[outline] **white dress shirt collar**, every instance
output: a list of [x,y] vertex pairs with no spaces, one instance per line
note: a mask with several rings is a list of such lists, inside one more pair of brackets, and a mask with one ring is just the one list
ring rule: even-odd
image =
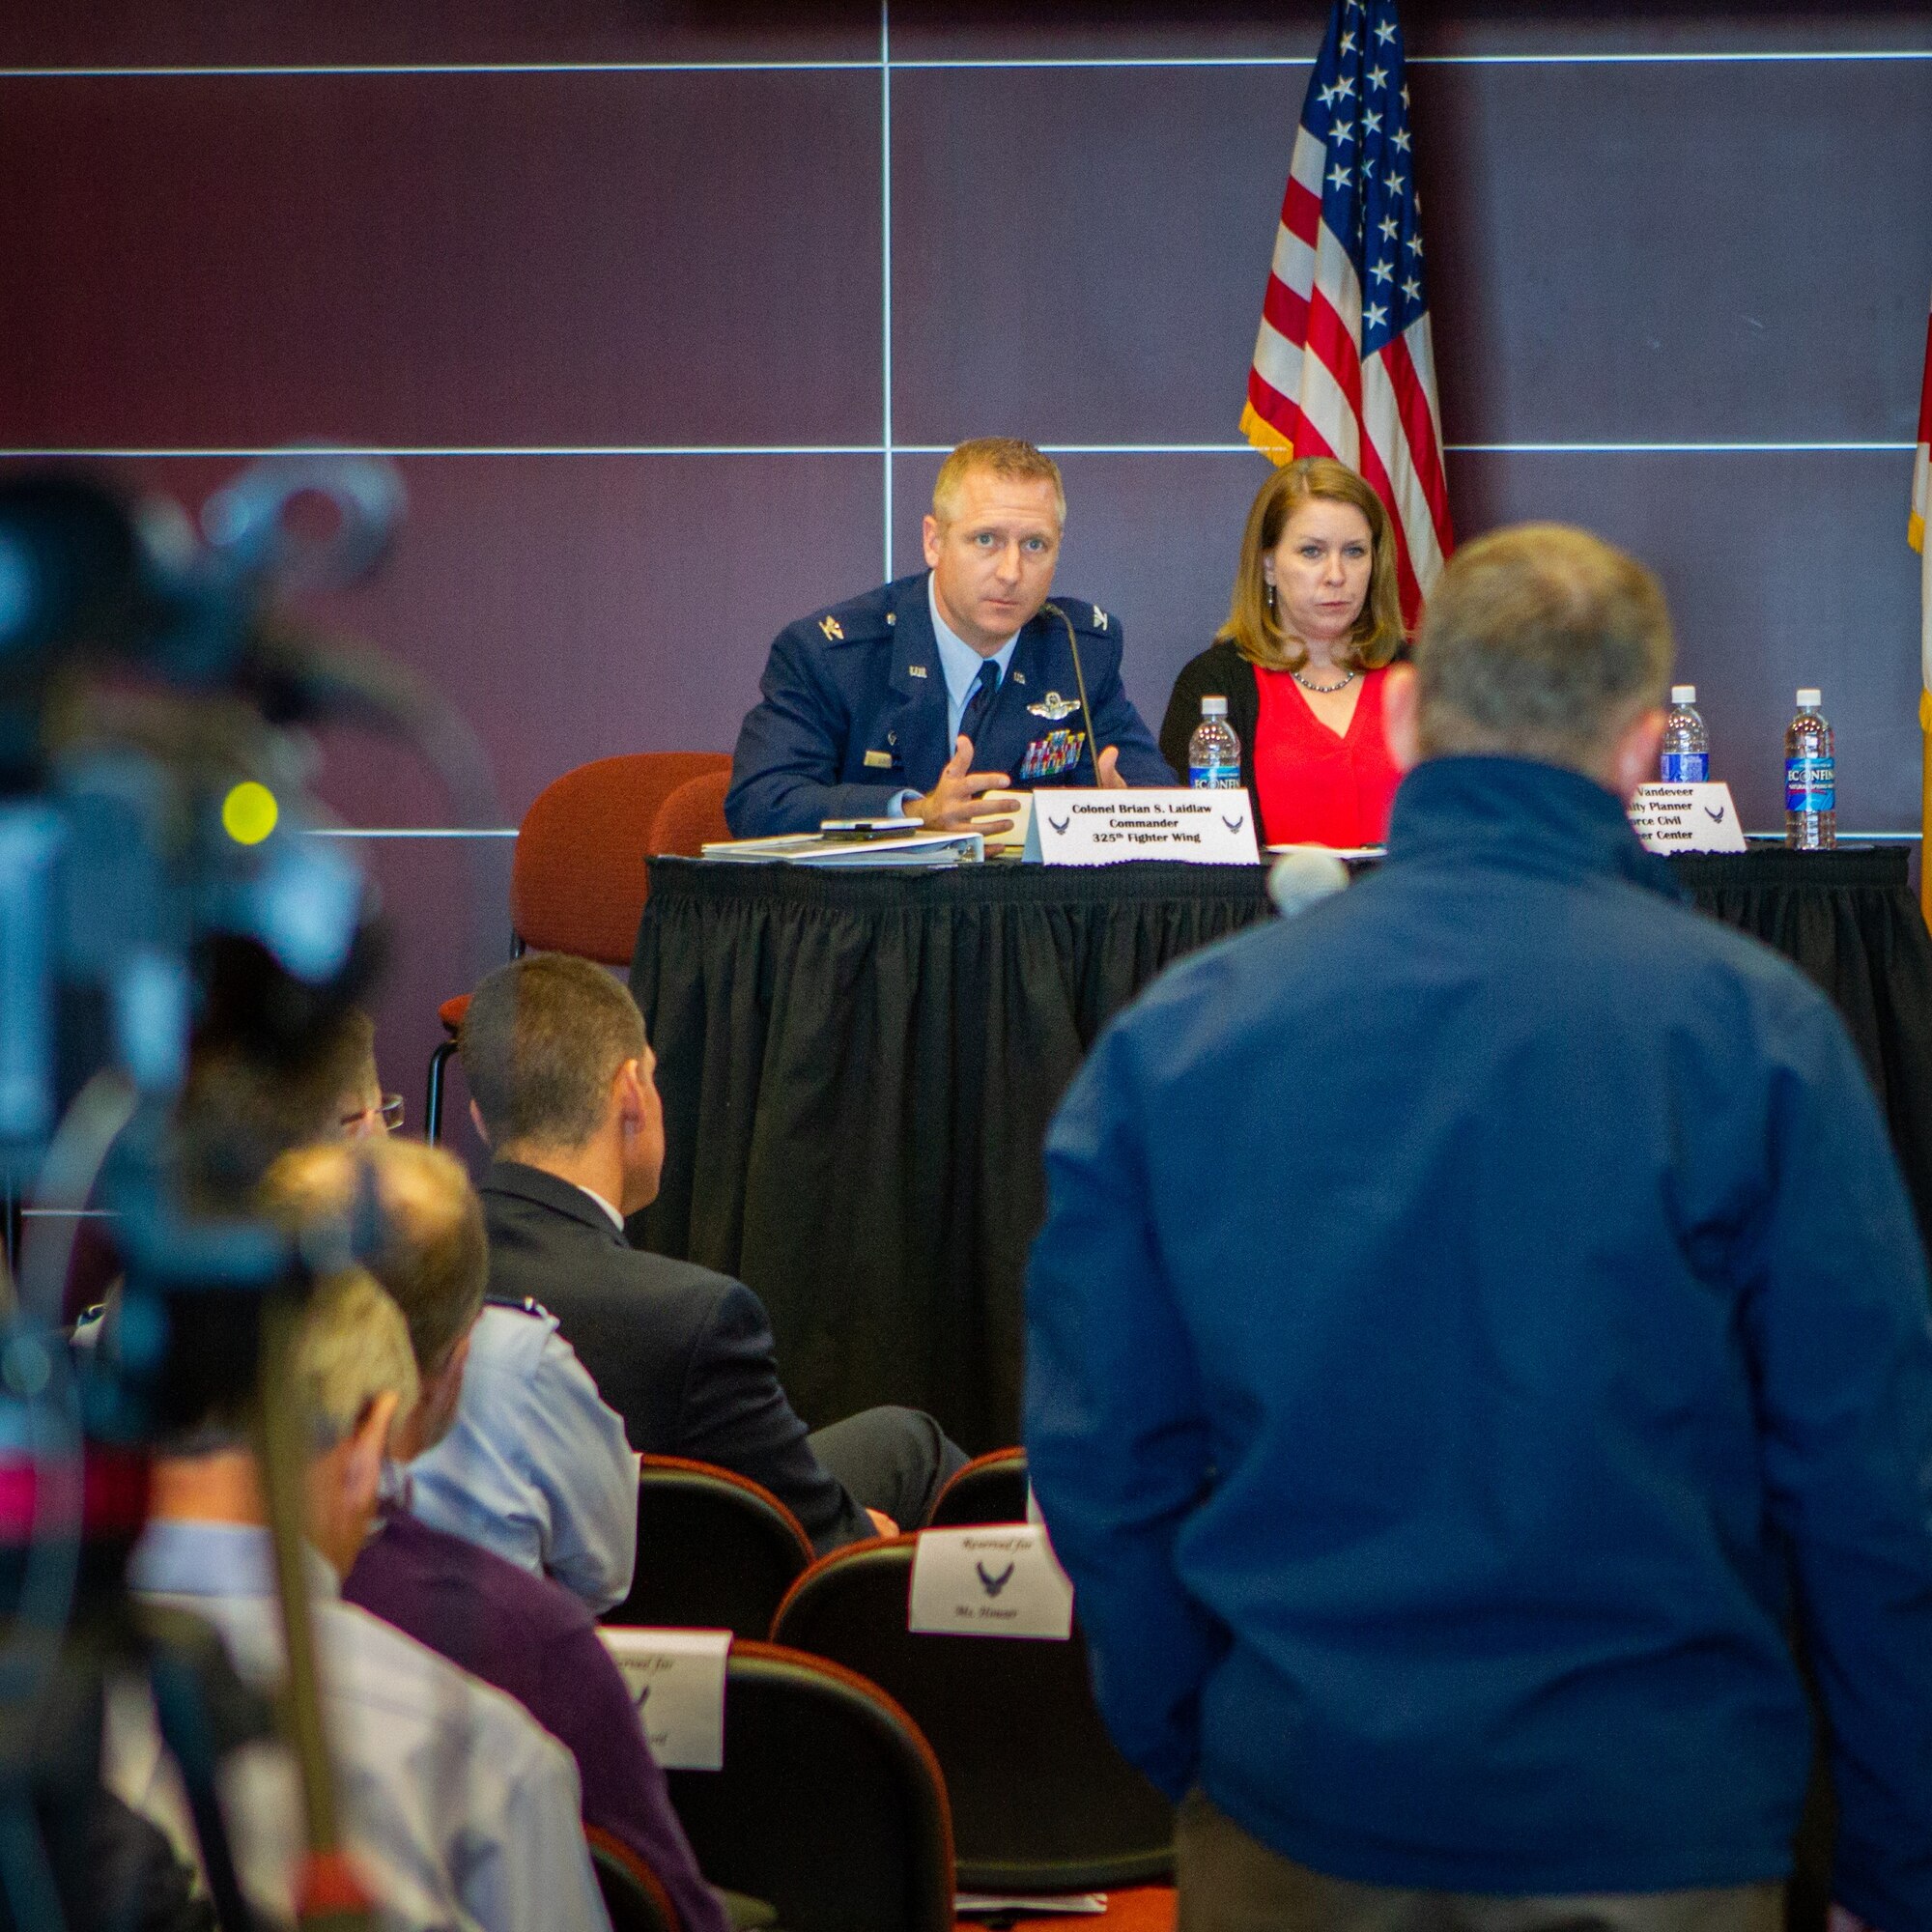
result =
[[601,1209],[621,1236],[624,1231],[624,1218],[615,1207],[597,1192],[580,1183],[573,1183]]

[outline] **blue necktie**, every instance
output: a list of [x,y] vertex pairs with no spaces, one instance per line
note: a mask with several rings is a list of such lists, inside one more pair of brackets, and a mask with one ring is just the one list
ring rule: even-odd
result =
[[988,658],[980,667],[962,712],[958,732],[973,742],[977,753],[980,731],[991,708],[1000,681],[1000,669],[996,662]]

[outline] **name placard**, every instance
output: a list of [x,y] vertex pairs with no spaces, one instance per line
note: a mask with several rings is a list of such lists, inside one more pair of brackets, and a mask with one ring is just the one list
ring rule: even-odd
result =
[[1742,853],[1747,849],[1745,835],[1727,782],[1714,781],[1690,784],[1650,783],[1639,787],[1630,803],[1629,815],[1633,828],[1646,848],[1656,852],[1708,852]]
[[1003,813],[1013,821],[1009,830],[1004,833],[985,836],[984,841],[986,852],[1015,850],[1025,857],[1030,837],[1034,795],[1030,790],[1010,794],[997,793],[987,795],[988,799],[1001,802]]
[[1259,858],[1249,795],[1244,787],[1222,789],[1167,788],[1136,790],[1070,789],[1036,790],[1024,858],[1050,865],[1097,866],[1138,859],[1177,860],[1198,864],[1257,865]]
[[654,1758],[666,1769],[723,1770],[725,1669],[732,1634],[729,1631],[604,1626],[598,1632],[618,1665],[639,1714]]
[[1042,1525],[1015,1524],[922,1531],[915,1552],[909,1596],[908,1629],[916,1633],[1065,1640],[1071,1635],[1073,1587],[1052,1553]]

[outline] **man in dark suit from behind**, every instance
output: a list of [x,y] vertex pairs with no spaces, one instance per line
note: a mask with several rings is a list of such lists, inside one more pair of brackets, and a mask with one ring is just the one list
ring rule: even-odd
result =
[[459,1043],[476,1120],[496,1156],[483,1183],[493,1298],[530,1296],[550,1309],[609,1404],[622,1415],[633,1449],[711,1462],[763,1484],[796,1514],[817,1551],[922,1521],[939,1486],[966,1458],[923,1412],[878,1406],[809,1435],[779,1379],[769,1321],[760,1300],[741,1283],[699,1266],[631,1248],[622,1222],[656,1197],[665,1152],[665,1126],[642,1019],[627,988],[595,964],[564,954],[530,953],[491,974],[474,991]]

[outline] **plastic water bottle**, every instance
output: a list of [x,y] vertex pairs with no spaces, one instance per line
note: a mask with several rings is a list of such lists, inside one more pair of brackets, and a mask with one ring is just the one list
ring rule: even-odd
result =
[[1189,742],[1189,783],[1196,788],[1239,788],[1240,749],[1238,738],[1227,722],[1228,702],[1226,696],[1208,696],[1202,698],[1202,720]]
[[1696,708],[1696,688],[1692,685],[1673,685],[1661,746],[1660,781],[1666,784],[1691,784],[1707,781],[1709,772],[1709,746],[1707,729]]
[[1797,850],[1826,850],[1835,845],[1835,800],[1833,729],[1821,712],[1821,691],[1805,687],[1796,692],[1798,710],[1785,733],[1786,846]]

